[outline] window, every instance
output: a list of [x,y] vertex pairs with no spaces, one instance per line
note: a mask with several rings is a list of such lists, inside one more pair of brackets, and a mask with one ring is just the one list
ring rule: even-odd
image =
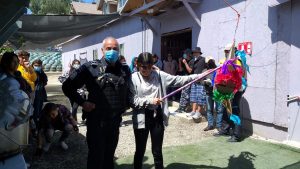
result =
[[118,0],[118,9],[122,8],[125,4],[127,0]]
[[93,49],[93,60],[98,60],[98,52],[96,48],[94,51]]
[[119,47],[119,51],[120,55],[123,55],[124,57],[124,44],[120,44]]

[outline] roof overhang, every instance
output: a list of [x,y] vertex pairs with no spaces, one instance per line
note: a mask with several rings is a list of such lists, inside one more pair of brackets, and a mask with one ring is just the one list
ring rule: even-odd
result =
[[173,1],[175,0],[128,0],[125,4],[120,11],[120,13],[121,15],[130,16],[137,14],[142,15],[154,15],[160,11],[163,7],[165,7]]
[[[190,5],[190,3],[199,3],[202,1],[200,0],[128,0],[120,11],[120,15],[125,16],[129,16],[138,15],[142,17],[143,18],[146,16],[156,16],[166,12],[167,10],[165,9],[170,8],[177,8],[181,6],[185,6],[185,7],[188,11],[197,24],[201,27],[201,23],[200,20]],[[147,22],[146,23],[150,26],[151,30],[152,30],[151,25]],[[153,30],[154,33],[156,31],[154,30]],[[147,21],[147,19],[143,20]]]
[[120,15],[127,16],[137,15],[141,15],[156,16],[165,12],[166,12],[165,8],[177,8],[181,6],[183,6],[184,2],[189,3],[200,3],[201,0],[128,0],[125,4],[120,11]]
[[104,0],[97,0],[96,6],[97,4],[97,10],[102,10],[102,5],[103,7]]
[[97,10],[102,10],[102,9],[104,2],[115,5],[119,4],[118,3],[118,1],[114,0],[97,0],[96,6],[97,4]]
[[287,2],[291,0],[268,0],[268,3],[270,7],[273,7],[281,4]]

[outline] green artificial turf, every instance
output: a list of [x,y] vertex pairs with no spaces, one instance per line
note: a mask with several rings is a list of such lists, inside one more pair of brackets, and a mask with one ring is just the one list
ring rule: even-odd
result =
[[[228,143],[225,137],[220,137],[216,138],[208,138],[197,144],[172,147],[165,147],[163,150],[165,169],[223,169],[227,168],[232,169],[280,169],[280,168],[287,169],[300,169],[300,150],[286,146],[248,138],[239,143]],[[133,155],[125,158],[119,159],[116,162],[116,169],[133,169]],[[149,169],[154,168],[153,158],[151,152],[146,152],[144,159],[144,169]]]

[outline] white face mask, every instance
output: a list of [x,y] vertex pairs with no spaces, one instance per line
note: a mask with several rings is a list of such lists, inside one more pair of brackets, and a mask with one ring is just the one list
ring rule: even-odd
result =
[[79,69],[80,67],[80,65],[78,64],[74,64],[72,67],[75,69]]

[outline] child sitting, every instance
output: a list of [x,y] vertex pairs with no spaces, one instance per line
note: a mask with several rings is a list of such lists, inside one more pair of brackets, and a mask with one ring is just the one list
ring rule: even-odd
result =
[[[41,113],[40,119],[38,127],[39,131],[38,138],[38,150],[40,153],[42,149],[47,153],[49,149],[52,142],[52,139],[54,135],[55,130],[59,130],[63,132],[59,140],[61,146],[64,150],[68,150],[68,146],[65,142],[72,130],[76,131],[77,133],[78,129],[77,124],[75,120],[73,118],[70,111],[64,106],[62,105],[51,103],[47,103],[44,107]],[[43,148],[42,147],[43,143],[44,138],[46,142]]]

